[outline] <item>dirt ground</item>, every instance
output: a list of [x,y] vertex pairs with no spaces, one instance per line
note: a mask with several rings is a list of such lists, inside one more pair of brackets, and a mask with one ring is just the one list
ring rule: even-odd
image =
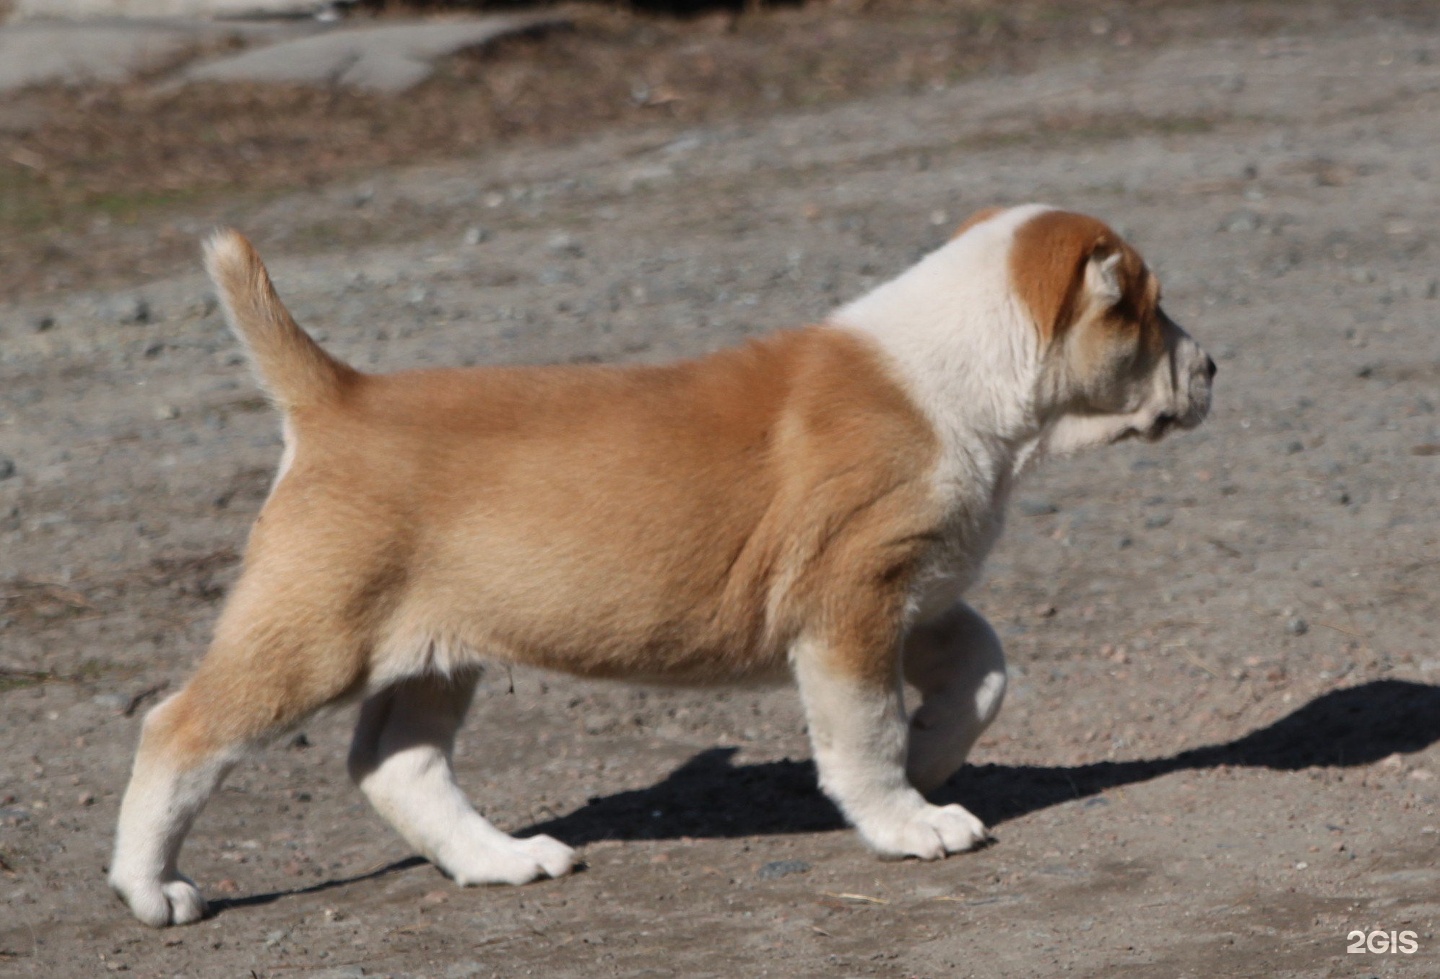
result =
[[[194,197],[128,205],[121,220],[84,196],[54,197],[62,221],[8,229],[0,346],[0,975],[287,976],[1329,976],[1440,976],[1440,645],[1434,615],[1440,568],[1440,17],[1422,7],[1294,4],[1093,8],[1061,30],[1007,33],[966,71],[836,90],[833,95],[607,120],[404,159],[393,141],[354,167],[224,185],[196,178]],[[485,813],[507,831],[548,833],[583,850],[584,873],[519,889],[458,889],[407,850],[345,780],[348,713],[330,714],[239,768],[199,820],[182,860],[219,912],[198,926],[156,932],[138,925],[104,888],[108,845],[141,716],[198,658],[278,458],[278,430],[216,312],[191,242],[217,220],[253,233],[299,319],[357,366],[658,360],[702,352],[808,320],[905,267],[977,207],[1033,198],[1100,214],[1133,238],[1163,277],[1169,309],[1220,362],[1213,416],[1196,432],[1053,463],[1025,486],[976,601],[1007,642],[1014,684],[1000,719],[941,797],[962,802],[995,828],[996,845],[937,863],[882,863],[866,853],[818,793],[793,690],[648,690],[503,669],[488,676],[460,742],[458,774]],[[1347,953],[1352,931],[1414,931],[1415,953]],[[858,47],[831,56],[877,59],[889,21],[853,7]],[[704,21],[663,27],[682,45],[727,36]],[[16,104],[83,111],[72,93],[31,93]],[[83,171],[83,148],[49,150],[53,166]],[[906,22],[895,28],[893,58],[923,44]],[[41,112],[26,137],[68,146]]]

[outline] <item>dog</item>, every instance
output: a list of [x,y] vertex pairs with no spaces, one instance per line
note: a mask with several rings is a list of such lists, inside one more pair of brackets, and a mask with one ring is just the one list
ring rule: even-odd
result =
[[[207,913],[200,890],[176,868],[179,849],[193,821],[228,770],[247,753],[331,703],[362,700],[348,764],[354,782],[408,843],[461,885],[519,884],[572,871],[576,852],[550,836],[510,837],[478,814],[456,784],[449,758],[483,664],[521,664],[588,677],[699,684],[794,675],[803,703],[821,787],[881,857],[937,859],[985,842],[987,828],[961,805],[934,806],[922,796],[952,775],[1000,708],[1007,681],[996,632],[962,598],[1001,531],[1007,499],[1020,476],[1046,455],[1198,426],[1209,410],[1215,363],[1161,308],[1159,283],[1136,251],[1102,221],[1046,205],[984,210],[915,266],[814,325],[693,360],[658,366],[551,366],[361,373],[328,354],[290,318],[253,247],[234,231],[208,241],[205,260],[227,317],[282,418],[284,453],[207,655],[185,687],[148,713],[120,815],[108,882],[141,921],[155,927],[195,922]],[[908,716],[901,697],[907,682],[922,702]]]

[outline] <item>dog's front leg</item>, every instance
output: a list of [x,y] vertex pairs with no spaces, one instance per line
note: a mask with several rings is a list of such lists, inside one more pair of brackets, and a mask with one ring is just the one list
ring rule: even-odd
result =
[[960,805],[935,806],[927,802],[906,778],[907,726],[894,654],[889,655],[890,671],[854,668],[858,658],[837,643],[804,638],[791,654],[803,701],[821,787],[833,799],[871,847],[884,857],[935,859],[972,848],[988,837],[984,825]]
[[1007,683],[1004,653],[998,636],[981,615],[964,602],[958,602],[933,620],[916,625],[907,637],[903,654],[904,678],[921,692],[923,702],[911,719],[907,771],[911,783],[924,793],[939,787],[962,765],[974,743],[999,713]]

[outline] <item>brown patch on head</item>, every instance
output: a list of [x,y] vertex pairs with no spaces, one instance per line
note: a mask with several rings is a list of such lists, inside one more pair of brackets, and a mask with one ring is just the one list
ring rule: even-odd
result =
[[998,206],[983,209],[974,213],[961,224],[952,235],[952,240],[961,236],[972,228],[993,218],[1005,212],[1009,208]]
[[1047,344],[1062,335],[1073,325],[1080,312],[1087,267],[1092,259],[1103,261],[1119,252],[1120,258],[1114,274],[1121,294],[1113,306],[1118,316],[1131,321],[1143,318],[1143,310],[1154,308],[1157,286],[1140,257],[1117,233],[1095,218],[1069,211],[1044,211],[1017,227],[1010,256],[1010,274],[1015,290],[1030,313],[1042,340]]

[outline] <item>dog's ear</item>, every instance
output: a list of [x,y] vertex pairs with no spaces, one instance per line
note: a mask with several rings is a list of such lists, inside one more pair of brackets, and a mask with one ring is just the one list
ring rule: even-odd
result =
[[1122,254],[1119,250],[1110,250],[1106,243],[1099,242],[1087,261],[1084,276],[1084,284],[1086,292],[1095,302],[1109,307],[1121,301],[1124,291],[1120,273]]

